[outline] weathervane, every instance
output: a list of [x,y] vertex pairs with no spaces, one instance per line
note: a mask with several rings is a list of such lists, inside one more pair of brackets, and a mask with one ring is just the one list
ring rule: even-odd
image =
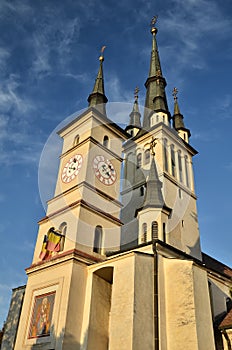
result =
[[99,58],[100,61],[103,61],[104,59],[104,51],[106,47],[107,46],[102,46],[101,51],[100,49],[101,54]]
[[153,156],[155,156],[155,149],[157,142],[158,139],[156,138],[152,138],[152,140],[150,144],[150,151]]
[[155,25],[158,19],[158,16],[153,16],[151,21],[150,24],[150,25],[152,29]]
[[174,86],[172,94],[174,98],[175,103],[177,100],[178,89],[175,87]]
[[134,91],[134,98],[136,102],[138,99],[138,97],[139,89],[137,85]]

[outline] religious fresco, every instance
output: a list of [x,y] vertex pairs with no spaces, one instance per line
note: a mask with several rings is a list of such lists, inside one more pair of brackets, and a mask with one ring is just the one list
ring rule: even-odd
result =
[[29,336],[27,337],[32,338],[46,336],[50,336],[51,325],[55,296],[55,292],[45,294],[41,295],[35,297],[33,311],[30,325]]

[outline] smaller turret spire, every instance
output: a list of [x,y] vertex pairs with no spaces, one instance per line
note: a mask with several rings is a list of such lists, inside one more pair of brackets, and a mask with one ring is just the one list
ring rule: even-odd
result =
[[153,139],[150,145],[150,149],[152,157],[150,169],[148,179],[146,185],[146,191],[143,206],[143,208],[147,207],[151,207],[162,208],[164,205],[164,201],[161,189],[162,187],[162,182],[159,180],[158,173],[155,162],[155,147],[157,143],[157,139]]
[[98,73],[95,82],[92,93],[88,96],[89,107],[94,107],[98,105],[100,111],[104,114],[106,114],[105,105],[106,104],[108,100],[106,96],[105,95],[104,87],[103,68],[104,55],[103,54],[106,47],[107,46],[103,46],[101,50],[101,53],[99,58],[100,64]]
[[130,114],[130,120],[129,124],[126,128],[125,130],[133,136],[135,136],[141,128],[141,123],[140,118],[141,120],[141,115],[139,110],[138,97],[139,89],[137,86],[134,91],[134,102],[132,111]]
[[178,89],[175,87],[173,90],[172,94],[174,98],[174,108],[173,121],[173,125],[174,129],[178,132],[181,138],[188,142],[188,138],[191,136],[190,130],[186,128],[185,127],[184,122],[183,118],[184,119],[183,115],[180,113],[180,109],[179,107],[177,93],[178,95]]

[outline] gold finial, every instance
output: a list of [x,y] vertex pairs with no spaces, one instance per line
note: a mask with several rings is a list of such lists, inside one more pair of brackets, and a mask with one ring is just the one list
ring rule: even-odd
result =
[[100,49],[101,54],[99,58],[100,61],[104,61],[104,51],[106,47],[107,46],[102,46],[101,51]]
[[152,35],[154,32],[156,35],[157,31],[157,28],[155,26],[156,22],[157,24],[158,16],[153,16],[150,23],[151,31]]
[[139,89],[137,85],[134,91],[134,98],[136,102],[138,99],[138,94],[140,90]]
[[155,156],[155,149],[157,142],[158,139],[156,138],[152,138],[152,140],[150,144],[150,151],[153,156]]
[[172,94],[174,98],[175,103],[177,100],[178,89],[175,87],[174,86]]

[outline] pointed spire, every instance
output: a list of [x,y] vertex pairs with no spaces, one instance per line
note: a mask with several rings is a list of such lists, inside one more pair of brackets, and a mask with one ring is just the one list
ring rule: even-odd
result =
[[[129,124],[126,128],[125,130],[131,134],[134,129],[135,129],[136,133],[141,129],[141,123],[140,118],[141,120],[141,115],[139,110],[138,99],[138,95],[139,89],[140,88],[136,87],[134,93],[134,102],[132,111],[130,114],[130,120]],[[134,136],[136,135],[131,135]]]
[[188,137],[190,137],[190,130],[186,128],[185,127],[184,122],[183,118],[184,119],[183,115],[180,113],[180,109],[179,107],[177,93],[178,95],[178,89],[175,87],[173,90],[172,94],[174,98],[174,108],[173,121],[173,125],[174,129],[178,131],[178,130],[182,130],[188,133]]
[[[151,23],[152,45],[150,64],[149,75],[146,81],[145,86],[147,90],[146,93],[145,108],[157,112],[162,111],[168,114],[170,120],[170,114],[168,110],[167,100],[165,90],[166,85],[166,81],[162,74],[162,72],[159,55],[157,43],[156,39],[156,35],[158,31],[155,26],[158,16],[153,16]],[[149,129],[150,125],[150,114],[148,110],[145,110],[144,117],[144,127]]]
[[105,105],[106,104],[108,100],[106,96],[105,97],[104,85],[103,68],[103,64],[104,58],[103,53],[106,46],[103,46],[101,50],[101,54],[99,58],[100,64],[98,73],[95,82],[92,93],[88,96],[89,107],[94,107],[98,105],[99,110],[104,114],[106,114]]
[[143,207],[153,207],[162,208],[164,204],[164,201],[161,189],[162,187],[162,183],[159,179],[155,161],[155,153],[156,139],[153,139],[150,146],[152,157],[152,158],[148,179],[146,185],[146,191],[144,200]]

